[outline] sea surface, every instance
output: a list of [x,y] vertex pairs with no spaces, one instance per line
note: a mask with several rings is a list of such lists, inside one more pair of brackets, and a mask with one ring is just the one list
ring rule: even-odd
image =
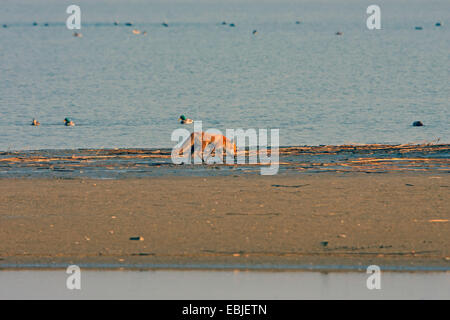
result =
[[[365,9],[375,1],[345,0],[264,1],[248,0],[164,0],[155,1],[133,0],[77,0],[81,10],[81,38],[77,38],[66,28],[67,8],[73,1],[45,0],[3,0],[0,4],[0,151],[24,150],[99,148],[170,148],[176,144],[171,139],[172,131],[181,127],[177,119],[181,114],[203,123],[203,129],[250,128],[279,128],[281,146],[379,143],[394,144],[431,142],[450,143],[449,99],[450,60],[450,0],[376,0],[381,9],[381,30],[367,30]],[[68,116],[76,123],[76,127],[65,127],[62,120]],[[412,121],[421,120],[426,126],[413,128]],[[42,123],[38,128],[29,125],[34,117]],[[147,31],[147,35],[131,33],[133,29]],[[132,22],[134,26],[126,27],[124,22]]]
[[263,299],[450,299],[450,273],[440,272],[381,272],[380,282],[381,288],[369,290],[367,286],[367,280],[370,275],[363,270],[356,272],[276,272],[254,271],[205,271],[171,270],[135,271],[81,270],[81,290],[70,290],[65,286],[69,274],[62,270],[40,270],[0,271],[0,299],[182,299],[186,300],[203,299],[250,299],[254,300]]

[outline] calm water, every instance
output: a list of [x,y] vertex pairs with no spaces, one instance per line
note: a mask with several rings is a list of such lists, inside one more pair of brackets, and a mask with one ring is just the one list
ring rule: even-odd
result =
[[81,290],[68,290],[65,283],[68,276],[63,269],[54,271],[0,271],[0,299],[450,299],[450,273],[409,273],[389,272],[381,273],[381,290],[368,290],[366,284],[368,276],[365,272],[340,273],[336,272],[325,273],[313,272],[254,272],[220,271],[87,271],[81,271]]
[[[180,114],[202,121],[204,128],[280,128],[280,145],[308,145],[354,143],[400,143],[430,141],[441,137],[441,142],[449,142],[450,2],[446,0],[380,1],[383,30],[369,31],[366,27],[366,9],[373,1],[306,0],[302,1],[142,1],[92,1],[80,0],[76,2],[81,8],[83,38],[75,38],[65,26],[67,1],[5,0],[0,5],[0,150],[63,149],[112,147],[171,147],[170,133],[181,125],[176,121]],[[138,29],[148,31],[147,36],[131,34],[134,27],[113,26],[114,19],[120,22],[132,21]],[[78,124],[72,128],[64,127],[62,121],[68,115]],[[28,126],[34,116],[43,124],[39,128]],[[410,126],[414,120],[421,120],[426,125],[420,128]],[[222,26],[221,21],[234,22],[236,27]],[[164,20],[169,23],[168,29],[160,25]],[[336,31],[344,31],[344,36],[335,36]],[[414,30],[414,26],[423,26],[423,31]],[[437,21],[442,23],[442,27],[434,27]],[[255,28],[259,34],[251,35]]]

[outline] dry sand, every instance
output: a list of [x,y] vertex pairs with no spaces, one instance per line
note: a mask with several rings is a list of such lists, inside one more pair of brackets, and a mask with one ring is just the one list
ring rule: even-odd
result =
[[[402,173],[373,174],[355,173],[329,173],[325,174],[274,176],[182,177],[109,180],[77,179],[72,180],[50,179],[0,179],[0,266],[57,263],[93,264],[110,264],[114,266],[140,264],[171,264],[179,266],[188,264],[225,265],[343,265],[450,266],[450,175]],[[130,240],[134,236],[141,240]]]

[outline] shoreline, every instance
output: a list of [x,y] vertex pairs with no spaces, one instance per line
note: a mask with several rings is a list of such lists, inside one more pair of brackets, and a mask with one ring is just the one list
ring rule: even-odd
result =
[[[328,147],[339,148],[341,147],[346,148],[386,148],[409,147],[446,147],[450,146],[450,142],[443,141],[439,140],[438,142],[434,141],[413,142],[397,143],[356,143],[328,144],[283,145],[279,146],[280,149],[299,148],[330,148]],[[82,151],[95,150],[131,150],[152,151],[159,150],[168,151],[172,150],[172,146],[162,147],[124,147],[126,146],[114,147],[105,146],[103,147],[91,147],[69,148],[49,148],[27,149],[14,149],[0,150],[0,154],[5,153],[18,153],[48,151],[68,151],[78,150]],[[270,144],[266,148],[271,149]]]
[[[119,179],[150,177],[209,176],[254,175],[259,174],[264,165],[258,164],[189,164],[177,165],[172,162],[170,149],[80,149],[78,150],[47,150],[24,152],[0,152],[0,178],[59,178],[72,179],[76,178]],[[388,145],[375,144],[369,145],[313,146],[279,147],[279,159],[270,164],[276,166],[279,175],[288,174],[303,174],[331,172],[354,172],[377,173],[402,172],[433,172],[437,174],[450,173],[450,144],[430,145]],[[242,151],[247,158],[249,154],[248,151]]]
[[[112,180],[79,178],[75,179],[24,178],[0,179],[0,270],[11,270],[16,266],[77,264],[86,266],[107,265],[114,269],[140,267],[151,270],[153,266],[205,266],[247,270],[270,265],[287,269],[302,266],[352,266],[356,268],[373,264],[393,268],[419,269],[430,267],[445,270],[450,269],[450,214],[446,208],[450,178],[447,173],[407,172],[398,173],[394,171],[381,175],[358,173],[336,173],[266,176],[151,177]],[[142,240],[129,240],[136,237]]]
[[[264,273],[268,272],[273,273],[297,273],[301,272],[308,273],[312,272],[323,273],[366,273],[367,269],[369,265],[356,266],[352,265],[319,265],[315,266],[297,265],[290,266],[262,265],[229,265],[225,266],[217,265],[152,265],[145,264],[137,265],[116,265],[118,266],[97,264],[78,264],[77,266],[83,270],[98,272],[106,271],[121,272],[145,271],[192,272],[245,272]],[[401,265],[397,266],[383,265],[378,265],[381,272],[394,273],[427,274],[444,273],[450,273],[450,267],[438,266],[420,266],[412,267]],[[0,266],[0,272],[41,271],[64,271],[72,264],[68,263],[53,265],[46,264],[38,265],[30,265],[26,264],[18,265],[6,265]]]

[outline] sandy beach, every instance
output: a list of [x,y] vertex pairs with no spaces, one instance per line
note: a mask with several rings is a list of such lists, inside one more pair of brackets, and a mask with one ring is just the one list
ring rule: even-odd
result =
[[389,172],[381,174],[359,173],[334,173],[263,176],[152,177],[113,180],[80,178],[70,179],[0,179],[0,266],[9,268],[34,265],[81,264],[93,266],[108,265],[112,267],[152,265],[171,265],[238,266],[242,268],[261,265],[286,266],[315,265],[363,265],[376,264],[390,266],[450,266],[450,212],[448,208],[450,176],[444,173]]

